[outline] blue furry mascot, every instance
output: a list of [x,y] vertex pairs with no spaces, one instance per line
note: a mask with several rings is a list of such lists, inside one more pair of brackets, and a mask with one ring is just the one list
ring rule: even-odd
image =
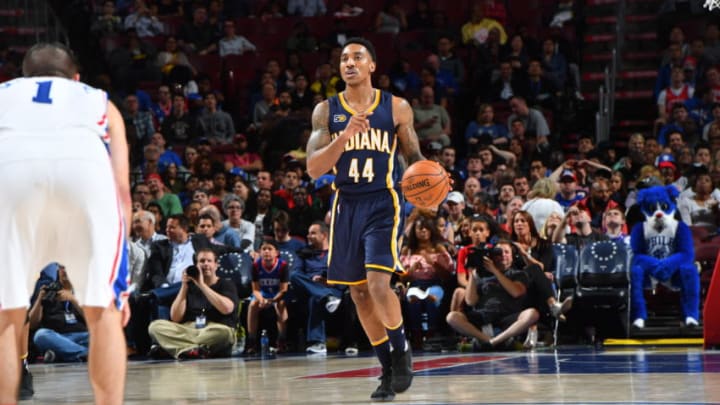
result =
[[633,253],[631,268],[632,318],[634,327],[643,328],[647,317],[646,305],[644,295],[644,287],[651,277],[662,283],[669,283],[681,289],[682,310],[686,326],[698,326],[700,283],[698,271],[694,263],[694,251],[692,234],[688,226],[674,217],[676,208],[675,201],[679,193],[674,185],[656,186],[639,191],[637,202],[646,218],[644,222],[634,225],[631,235],[631,246]]

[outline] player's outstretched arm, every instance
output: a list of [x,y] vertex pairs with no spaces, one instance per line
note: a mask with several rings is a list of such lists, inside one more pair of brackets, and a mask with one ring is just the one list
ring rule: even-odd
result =
[[414,120],[412,108],[405,99],[398,97],[393,97],[393,116],[395,117],[396,131],[398,137],[400,149],[408,165],[408,166],[417,161],[426,160],[420,150],[419,141],[414,128]]
[[129,155],[124,123],[121,114],[112,102],[108,101],[107,113],[108,115],[108,132],[110,136],[110,143],[111,163],[113,168],[116,185],[126,226],[126,233],[129,233],[131,229],[132,213],[132,204],[130,192],[129,175]]
[[313,178],[317,178],[331,170],[338,160],[343,152],[348,139],[358,133],[368,131],[370,127],[368,118],[369,114],[363,113],[356,114],[349,118],[346,128],[333,140],[328,127],[329,121],[329,105],[326,100],[316,106],[312,115],[312,131],[306,148],[307,154],[307,172]]

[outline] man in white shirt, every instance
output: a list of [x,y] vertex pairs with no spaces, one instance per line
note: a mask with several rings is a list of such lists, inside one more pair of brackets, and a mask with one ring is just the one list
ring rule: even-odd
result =
[[256,52],[256,46],[243,36],[236,35],[235,23],[231,20],[224,21],[224,28],[225,36],[219,40],[219,54],[222,58],[228,55],[241,55],[246,52]]

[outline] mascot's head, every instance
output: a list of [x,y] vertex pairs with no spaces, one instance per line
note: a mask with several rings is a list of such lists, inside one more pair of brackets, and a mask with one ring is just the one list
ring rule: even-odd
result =
[[638,192],[637,202],[646,218],[646,222],[650,223],[657,232],[660,232],[666,227],[678,221],[673,217],[676,209],[675,201],[679,193],[676,187],[672,185],[666,186],[654,186],[649,188],[643,189]]

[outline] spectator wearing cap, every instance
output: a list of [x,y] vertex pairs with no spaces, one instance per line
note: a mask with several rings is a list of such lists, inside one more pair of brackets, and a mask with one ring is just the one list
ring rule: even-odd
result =
[[586,194],[584,190],[578,189],[578,179],[574,171],[570,167],[572,166],[572,162],[567,162],[560,166],[551,174],[550,178],[558,183],[558,192],[555,197],[555,199],[563,208],[565,212],[573,205],[586,197]]
[[[655,165],[659,171],[661,176],[661,179],[665,185],[675,184],[676,181],[681,177],[677,169],[677,166],[675,158],[672,154],[668,153],[663,153],[655,160]],[[684,188],[684,184],[676,184],[676,185],[681,192]]]
[[214,93],[210,92],[203,96],[205,109],[198,119],[198,126],[204,137],[207,137],[211,144],[225,144],[231,142],[235,133],[235,127],[231,116],[227,113],[218,109],[216,97]]
[[464,195],[457,191],[451,191],[446,198],[447,211],[448,213],[447,220],[453,228],[453,232],[456,237],[456,245],[462,236],[460,230],[461,224],[465,216],[464,211],[466,204]]
[[313,184],[313,205],[319,210],[324,213],[327,213],[330,209],[333,196],[333,190],[332,185],[336,176],[329,174],[325,174],[316,179]]
[[239,168],[246,172],[256,172],[263,169],[263,162],[261,158],[258,154],[248,150],[248,142],[247,137],[243,134],[236,134],[233,139],[233,146],[235,146],[235,150],[232,154],[226,155],[224,164],[226,172],[234,168]]
[[434,101],[434,91],[432,87],[428,86],[424,86],[421,91],[420,103],[417,107],[413,108],[414,118],[414,126],[421,143],[437,141],[444,145],[448,145],[452,142],[450,138],[452,129],[450,117],[446,109]]
[[491,104],[481,104],[478,108],[475,120],[468,123],[465,132],[465,140],[468,145],[474,145],[483,141],[487,142],[487,140],[496,145],[507,144],[509,140],[507,127],[494,122],[494,110]]
[[234,194],[228,194],[223,201],[223,210],[228,218],[221,223],[223,228],[227,227],[237,232],[240,238],[240,246],[247,254],[252,251],[255,238],[256,228],[254,224],[242,218],[245,210],[245,203],[243,199]]
[[149,190],[153,198],[153,202],[155,202],[161,207],[163,216],[168,217],[172,215],[181,214],[183,213],[182,205],[177,195],[167,192],[167,190],[160,175],[156,174],[152,174],[147,177],[146,182],[148,184]]

